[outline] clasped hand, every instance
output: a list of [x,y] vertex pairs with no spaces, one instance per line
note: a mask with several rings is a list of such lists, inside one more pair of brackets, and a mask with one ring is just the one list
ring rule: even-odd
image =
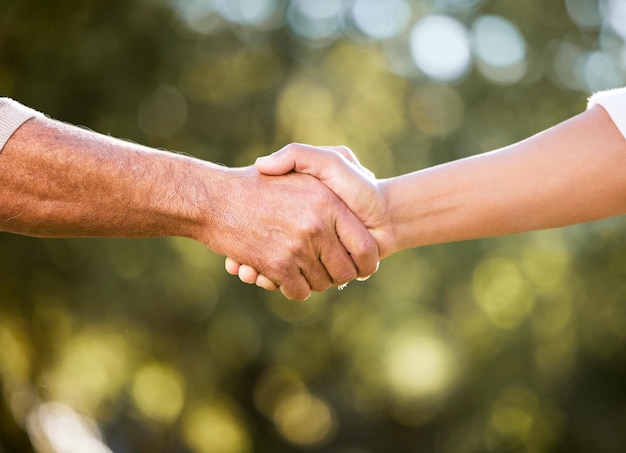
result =
[[[231,256],[226,257],[226,269],[230,274],[237,275],[244,282],[257,285],[267,290],[280,289],[289,299],[304,299],[310,295],[310,290],[322,291],[333,285],[340,286],[354,279],[365,280],[378,269],[378,260],[394,252],[394,236],[390,216],[385,183],[376,179],[372,173],[361,165],[353,153],[347,147],[316,147],[300,144],[291,144],[271,155],[257,159],[255,166],[258,171],[285,183],[284,190],[293,190],[292,172],[309,175],[324,183],[354,214],[374,240],[376,250],[371,250],[371,244],[359,229],[360,225],[355,225],[349,215],[344,215],[347,220],[337,223],[336,235],[331,233],[322,239],[326,247],[319,256],[319,261],[315,272],[304,273],[304,267],[300,275],[289,274],[285,284],[279,286],[270,276],[259,273],[256,266],[246,257],[242,259]],[[330,204],[322,205],[316,200],[317,215],[335,208]],[[331,278],[324,278],[322,266]],[[310,198],[306,204],[315,204]]]

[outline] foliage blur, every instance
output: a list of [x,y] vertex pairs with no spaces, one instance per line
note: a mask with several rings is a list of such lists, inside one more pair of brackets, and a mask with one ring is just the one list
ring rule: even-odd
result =
[[[372,279],[294,303],[225,275],[222,258],[188,240],[175,238],[152,240],[54,240],[0,234],[0,452],[186,452],[203,453],[290,452],[366,453],[389,452],[622,452],[626,443],[626,244],[624,218],[556,230],[428,247],[391,256]],[[626,84],[626,3],[621,0],[136,0],[3,0],[0,4],[0,95],[12,97],[53,117],[103,133],[233,166],[243,166],[291,141],[348,145],[381,178],[501,147],[535,133],[582,111],[589,93]]]

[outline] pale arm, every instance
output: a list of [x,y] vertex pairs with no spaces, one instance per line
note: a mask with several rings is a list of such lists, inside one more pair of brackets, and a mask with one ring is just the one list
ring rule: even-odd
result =
[[330,186],[366,224],[378,243],[381,258],[403,249],[427,245],[516,233],[563,226],[615,216],[626,213],[626,142],[603,108],[596,106],[581,114],[526,140],[499,150],[388,179],[376,180],[359,171],[356,161],[348,151],[339,154],[302,145],[291,145],[272,155],[257,161],[257,168],[265,174],[281,174],[293,170],[314,175]]
[[619,215],[626,212],[626,142],[602,107],[594,107],[579,115],[526,140],[503,149],[379,182],[383,192],[387,193],[395,237],[394,251],[424,245],[509,234],[565,226]]
[[[255,267],[280,284],[281,291],[289,298],[304,299],[314,290],[320,291],[341,281],[347,281],[375,266],[377,257],[375,244],[357,218],[325,187],[310,177],[296,177],[284,181],[260,175],[254,167],[230,169],[186,156],[156,150],[98,134],[40,116],[28,120],[11,137],[0,154],[0,230],[27,235],[51,237],[148,237],[183,236],[198,240],[214,251]],[[348,242],[349,253],[340,245],[338,233]]]

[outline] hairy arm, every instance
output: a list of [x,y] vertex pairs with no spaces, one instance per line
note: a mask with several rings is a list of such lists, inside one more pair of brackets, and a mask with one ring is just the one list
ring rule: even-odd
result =
[[[254,167],[230,169],[197,159],[141,146],[39,116],[26,121],[11,137],[0,154],[0,230],[27,235],[47,237],[147,237],[184,236],[200,241],[214,251],[255,267],[277,283],[284,294],[291,299],[305,299],[312,290],[320,291],[332,285],[345,282],[364,272],[370,272],[377,262],[376,245],[361,223],[330,190],[310,176],[292,175],[283,181],[259,174]],[[338,233],[343,237],[348,250],[339,242]]]

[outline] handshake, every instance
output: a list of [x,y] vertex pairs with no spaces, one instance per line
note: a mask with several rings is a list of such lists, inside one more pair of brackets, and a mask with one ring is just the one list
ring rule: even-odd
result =
[[366,279],[378,269],[378,261],[400,250],[426,245],[511,234],[570,225],[626,214],[626,141],[605,110],[597,104],[583,113],[527,139],[501,149],[380,181],[360,163],[347,147],[316,147],[292,144],[269,156],[257,159],[254,170],[271,179],[276,190],[259,196],[267,200],[255,206],[266,227],[248,230],[264,255],[226,253],[226,270],[248,283],[254,283],[268,290],[280,289],[289,299],[304,299],[313,291],[323,291],[332,285],[340,287],[353,279]]
[[238,275],[243,282],[254,283],[268,290],[280,289],[288,299],[305,299],[314,291],[323,291],[332,286],[342,287],[352,280],[365,280],[378,269],[379,259],[388,256],[398,249],[392,222],[395,214],[389,202],[388,186],[376,179],[372,173],[361,165],[353,153],[346,147],[316,147],[299,144],[291,144],[271,155],[257,159],[254,169],[263,175],[261,186],[253,188],[259,199],[258,205],[249,207],[245,215],[255,218],[256,224],[249,224],[245,236],[255,236],[254,246],[248,245],[236,256],[229,255],[225,262],[228,273]]
[[[606,111],[598,105],[539,134],[505,148],[382,180],[376,179],[346,147],[316,147],[294,143],[246,168],[228,168],[195,158],[157,150],[99,134],[50,119],[11,100],[0,98],[0,230],[44,237],[149,237],[182,236],[195,239],[226,258],[226,270],[243,281],[271,290],[279,289],[289,299],[306,299],[313,292],[367,278],[377,270],[379,260],[406,248],[557,227],[626,214],[626,141]],[[626,93],[617,94],[626,102]]]

